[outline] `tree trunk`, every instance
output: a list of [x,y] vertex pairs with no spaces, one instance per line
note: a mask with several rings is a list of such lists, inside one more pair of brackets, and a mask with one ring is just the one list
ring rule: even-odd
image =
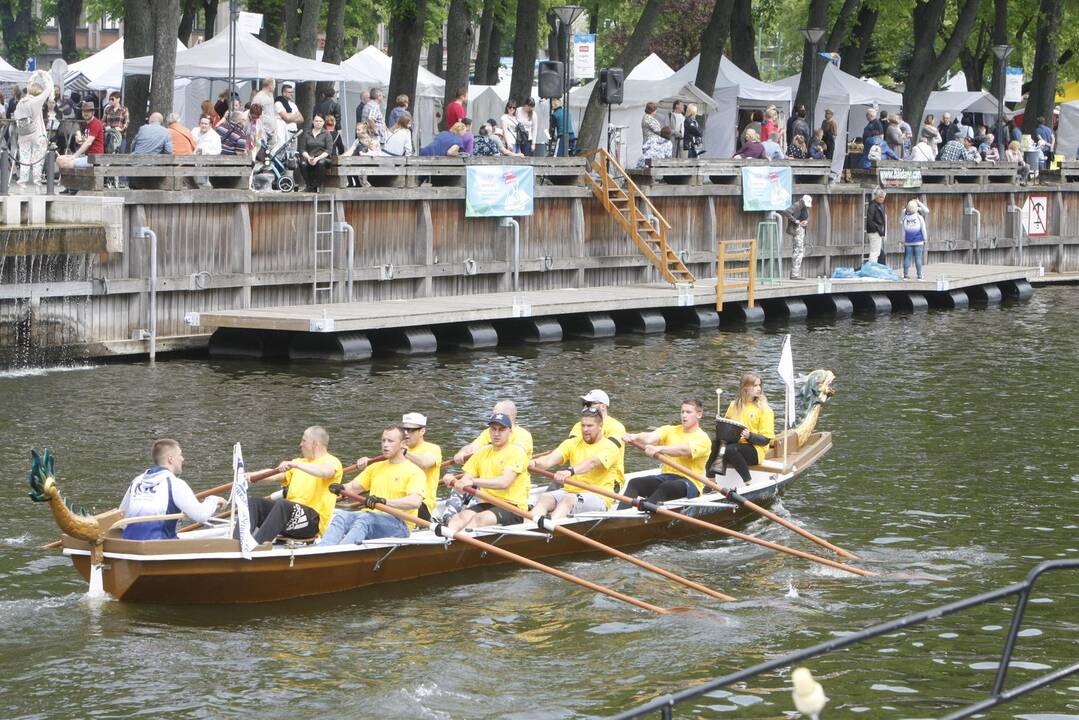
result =
[[492,30],[488,56],[487,61],[487,76],[488,84],[498,84],[499,80],[499,72],[501,65],[501,52],[503,37],[503,32],[496,19],[496,23]]
[[[731,16],[735,0],[715,0],[715,4],[708,24],[700,35],[700,53],[699,64],[694,84],[710,96],[715,88],[721,60],[731,28]],[[702,116],[707,122],[707,114]]]
[[[815,47],[807,40],[803,40],[803,50],[802,69],[798,89],[794,103],[795,107],[803,106],[810,110],[811,116],[815,107],[814,90],[819,91],[821,78],[824,70],[824,63],[818,61],[818,57],[816,53],[825,49],[829,38],[825,34]],[[828,0],[810,0],[806,28],[813,28],[826,29],[828,17]]]
[[[314,59],[316,55],[321,7],[321,0],[303,0],[298,37],[294,54],[302,58]],[[304,120],[303,124],[305,128],[310,127],[310,122],[315,102],[316,82],[302,82],[297,85],[296,94],[296,103],[299,111],[303,114]]]
[[423,44],[425,19],[427,10],[427,0],[397,0],[392,4],[391,29],[393,40],[393,61],[387,97],[392,99],[403,93],[414,100],[416,96],[417,76]]
[[[125,58],[141,57],[152,54],[155,50],[154,39],[154,21],[151,0],[125,0],[123,48]],[[129,111],[129,123],[126,140],[129,146],[141,126],[145,123],[150,94],[150,76],[141,75],[124,77],[124,101]]]
[[[632,68],[644,60],[649,51],[649,43],[665,4],[665,0],[648,0],[631,36],[625,47],[619,54],[614,63],[613,67]],[[598,81],[593,87],[577,136],[577,154],[584,154],[598,147],[605,111],[601,103]]]
[[218,3],[214,0],[202,0],[202,5],[204,16],[204,41],[214,37],[216,28],[217,8]]
[[[1008,0],[994,0],[994,15],[992,33],[992,46],[1007,45],[1009,40],[1008,25]],[[1003,97],[1004,89],[1005,74],[1001,71],[1001,62],[993,55],[992,59],[992,71],[990,87],[994,95],[999,98]]]
[[[346,5],[346,0],[328,0],[327,11],[326,31],[322,62],[339,65],[344,59],[344,17]],[[319,82],[317,86],[318,94],[334,88],[335,83],[331,81]]]
[[588,6],[589,20],[589,34],[598,34],[599,29],[601,6],[600,0],[594,0],[591,5]]
[[915,128],[921,123],[928,98],[946,72],[955,62],[961,50],[974,28],[980,0],[961,0],[956,21],[941,50],[938,54],[934,45],[943,26],[947,0],[925,0],[916,4],[912,11],[914,41],[909,74],[905,86],[903,96],[904,116]]
[[181,0],[181,7],[182,13],[178,27],[177,38],[186,46],[190,46],[190,38],[195,21],[200,10],[200,4],[199,0]]
[[980,91],[984,84],[984,75],[985,67],[991,56],[990,43],[990,28],[983,20],[975,34],[975,41],[972,48],[969,41],[962,49],[959,58],[960,65],[966,79],[966,89],[970,91]]
[[287,52],[294,53],[299,39],[300,26],[302,19],[302,0],[285,0],[284,5],[284,19],[281,43],[280,47]]
[[[855,17],[862,4],[861,0],[844,0],[844,3],[838,14],[830,32],[826,37],[820,47],[827,52],[836,52],[846,41],[851,31]],[[825,24],[817,27],[826,28]]]
[[77,26],[83,7],[83,0],[57,0],[56,7],[56,16],[60,39],[61,56],[68,64],[78,60],[78,50],[76,44],[76,36]]
[[1063,0],[1041,0],[1037,23],[1034,65],[1031,72],[1032,78],[1031,85],[1025,109],[1023,127],[1024,133],[1031,133],[1038,125],[1037,120],[1038,116],[1045,117],[1048,125],[1052,126],[1052,116],[1056,90],[1058,49],[1062,20]]
[[166,116],[172,111],[175,77],[176,41],[180,17],[179,0],[152,0],[153,14],[153,62],[149,101],[150,112],[159,112]]
[[735,65],[754,78],[760,78],[760,73],[755,54],[755,29],[752,4],[752,0],[734,0],[731,18],[731,29],[730,33],[731,45],[730,58]]
[[459,89],[468,87],[470,57],[474,33],[471,23],[472,11],[467,0],[451,0],[448,10],[446,30],[447,50],[443,107],[447,107],[454,99]]
[[445,49],[441,40],[428,46],[427,55],[427,70],[444,78],[444,68],[443,64]]
[[871,43],[876,24],[880,13],[872,3],[863,3],[859,11],[857,21],[845,44],[840,49],[841,61],[840,70],[859,78],[862,74],[862,67]]
[[538,29],[540,0],[517,0],[516,31],[514,42],[513,67],[509,97],[517,101],[529,97],[533,84],[534,68],[537,56]]
[[476,84],[481,85],[496,84],[488,81],[488,58],[490,54],[492,32],[494,27],[495,9],[496,0],[484,0],[480,23],[480,28],[477,46],[474,74]]

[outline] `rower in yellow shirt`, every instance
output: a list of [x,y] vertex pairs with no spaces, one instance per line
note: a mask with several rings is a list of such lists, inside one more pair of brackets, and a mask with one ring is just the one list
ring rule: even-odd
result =
[[404,457],[404,433],[400,425],[393,424],[385,428],[381,436],[381,450],[386,460],[370,464],[353,480],[343,487],[354,493],[366,493],[366,507],[358,511],[335,510],[321,542],[324,545],[347,544],[360,544],[369,539],[388,537],[407,537],[413,524],[375,508],[379,504],[404,511],[413,516],[417,516],[419,508],[423,505],[427,482],[423,471]]
[[607,497],[573,487],[573,479],[577,478],[586,483],[613,492],[617,476],[615,470],[621,447],[621,440],[603,436],[603,416],[598,408],[586,407],[581,410],[580,436],[571,436],[552,452],[534,460],[537,466],[547,469],[565,463],[570,466],[566,469],[555,472],[554,481],[564,484],[565,488],[545,493],[539,497],[532,511],[532,518],[537,521],[547,513],[554,519],[585,512],[602,512],[608,509],[610,501]]
[[[456,490],[471,487],[516,506],[523,510],[527,509],[530,490],[529,457],[520,446],[510,442],[514,422],[506,413],[495,413],[490,417],[486,432],[491,442],[480,447],[466,461],[461,475],[448,474],[442,479],[448,486]],[[472,503],[449,519],[447,526],[453,532],[466,528],[473,528],[499,524],[504,525],[520,523],[518,516],[494,505],[480,501]]]
[[[621,441],[621,437],[626,433],[626,428],[621,422],[609,414],[610,398],[604,390],[594,389],[581,397],[583,407],[591,407],[599,410],[603,419],[602,432],[604,437],[618,440],[619,452],[618,459],[614,468],[616,480],[616,491],[625,486],[625,468],[624,464],[625,448]],[[570,437],[581,437],[581,424],[579,420],[573,427],[569,433]]]
[[426,441],[427,417],[417,412],[410,412],[402,416],[401,426],[405,434],[404,445],[405,443],[404,457],[422,470],[426,478],[426,487],[423,506],[419,510],[419,515],[422,519],[430,520],[434,511],[442,461],[442,451],[439,445]]
[[[635,441],[645,443],[645,452],[651,458],[661,453],[670,457],[684,459],[680,464],[697,475],[703,476],[711,447],[711,440],[699,425],[703,412],[703,403],[697,398],[682,400],[680,408],[680,424],[662,426],[653,431],[627,434],[623,437],[626,442]],[[664,463],[659,474],[635,478],[630,481],[623,494],[631,498],[643,498],[653,504],[677,499],[698,497],[702,492],[703,484],[687,474]],[[619,508],[630,507],[624,503]]]

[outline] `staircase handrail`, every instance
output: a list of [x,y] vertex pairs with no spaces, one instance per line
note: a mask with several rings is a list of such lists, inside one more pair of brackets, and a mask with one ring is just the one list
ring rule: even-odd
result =
[[[604,179],[604,189],[607,189],[611,174],[607,169],[609,163],[621,176],[625,180],[627,193],[631,199],[640,198],[653,215],[664,225],[666,229],[671,229],[671,225],[652,203],[648,198],[632,180],[617,160],[604,149],[600,148],[586,154],[591,159],[592,165]],[[639,212],[633,203],[634,211]]]

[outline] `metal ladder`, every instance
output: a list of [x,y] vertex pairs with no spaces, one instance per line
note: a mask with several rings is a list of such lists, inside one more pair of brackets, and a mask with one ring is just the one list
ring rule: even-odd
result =
[[312,236],[313,250],[312,303],[332,302],[334,297],[335,239],[335,197],[331,195],[316,194],[313,199],[313,221]]

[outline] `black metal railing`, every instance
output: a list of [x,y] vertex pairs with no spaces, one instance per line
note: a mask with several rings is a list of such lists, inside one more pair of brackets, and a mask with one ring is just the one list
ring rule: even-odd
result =
[[852,646],[897,630],[940,618],[967,609],[1013,596],[1018,597],[1010,629],[1006,637],[1001,659],[990,694],[984,699],[945,716],[940,720],[958,720],[972,716],[1079,672],[1079,662],[1053,671],[1008,690],[1004,690],[1005,679],[1025,613],[1029,597],[1036,580],[1043,574],[1055,570],[1079,569],[1079,560],[1056,560],[1041,563],[1031,570],[1024,581],[885,623],[756,665],[679,692],[659,697],[637,707],[614,716],[609,720],[630,720],[659,713],[661,720],[672,720],[677,705],[738,682],[824,654]]

